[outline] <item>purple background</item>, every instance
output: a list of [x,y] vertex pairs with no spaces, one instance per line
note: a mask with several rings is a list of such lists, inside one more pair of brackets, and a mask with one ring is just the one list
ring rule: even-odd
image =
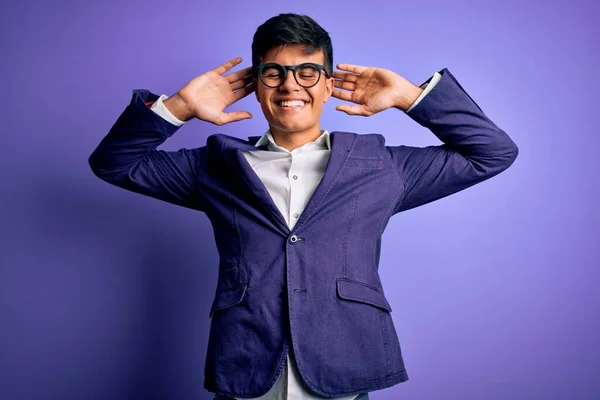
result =
[[[209,323],[208,312],[217,277],[217,256],[207,216],[113,187],[93,176],[86,159],[130,100],[133,88],[146,88],[171,95],[192,78],[239,54],[249,66],[251,38],[257,26],[279,12],[307,13],[317,20],[332,35],[335,61],[390,68],[417,85],[446,66],[493,121],[511,135],[520,148],[520,156],[510,169],[493,179],[445,199],[393,217],[385,234],[380,270],[404,353],[410,381],[372,394],[372,399],[600,399],[600,276],[598,259],[599,111],[599,82],[596,71],[599,3],[592,1],[504,1],[495,3],[475,1],[338,2],[326,1],[276,2],[114,1],[105,2],[43,1],[2,2],[0,13],[0,72],[2,100],[0,302],[0,399],[210,399],[202,384]],[[369,118],[351,117],[334,110],[337,99],[328,103],[321,120],[323,129],[383,133],[390,144],[426,145],[439,143],[432,133],[393,109]],[[219,132],[241,137],[263,133],[267,126],[253,95],[234,106],[254,113],[254,119],[220,127],[197,121],[190,122],[162,147],[173,150],[204,145],[207,135]]]

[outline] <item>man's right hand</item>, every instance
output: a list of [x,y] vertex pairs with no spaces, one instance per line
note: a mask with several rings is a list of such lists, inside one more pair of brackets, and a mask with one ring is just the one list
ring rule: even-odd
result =
[[218,125],[222,125],[232,122],[252,118],[251,114],[246,111],[236,111],[225,113],[224,109],[253,92],[256,87],[251,74],[251,66],[223,77],[222,75],[241,62],[241,58],[237,57],[213,70],[196,77],[178,92],[164,101],[165,106],[178,120],[187,121],[194,117]]

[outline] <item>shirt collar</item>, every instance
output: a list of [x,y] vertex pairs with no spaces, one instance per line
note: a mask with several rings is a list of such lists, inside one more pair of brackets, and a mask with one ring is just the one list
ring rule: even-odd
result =
[[[293,151],[302,149],[309,150],[317,149],[322,150],[326,149],[331,151],[331,142],[330,135],[327,130],[321,130],[321,135],[313,142],[308,143]],[[259,147],[267,144],[269,151],[280,151],[289,152],[288,150],[281,147],[276,144],[272,135],[269,130],[264,133],[256,143],[254,147]]]

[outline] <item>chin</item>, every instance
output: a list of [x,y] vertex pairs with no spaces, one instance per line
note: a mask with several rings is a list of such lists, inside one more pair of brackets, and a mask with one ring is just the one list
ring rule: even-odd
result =
[[283,121],[279,120],[273,121],[269,121],[269,126],[271,130],[276,129],[274,130],[281,131],[291,133],[305,130],[309,128],[309,126],[305,124],[298,123],[298,121]]

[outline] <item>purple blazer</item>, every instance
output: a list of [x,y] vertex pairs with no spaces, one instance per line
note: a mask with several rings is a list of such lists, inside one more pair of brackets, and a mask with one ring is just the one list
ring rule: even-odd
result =
[[286,350],[293,350],[302,379],[311,390],[324,397],[338,397],[385,388],[408,379],[391,313],[378,272],[382,234],[390,218],[395,214],[450,195],[496,175],[510,166],[518,155],[518,148],[505,132],[493,123],[445,67],[440,81],[407,116],[431,131],[445,144],[421,148],[406,146],[386,146],[384,136],[377,134],[331,133],[332,148],[325,174],[293,230],[289,229],[265,187],[246,161],[242,152],[254,150],[258,136],[244,140],[220,134],[208,136],[206,146],[176,151],[164,151],[155,149],[178,130],[147,107],[144,102],[155,100],[158,96],[146,90],[135,90],[130,103],[89,158],[90,167],[99,178],[119,187],[206,213],[213,226],[220,260],[218,280],[210,313],[211,325],[205,368],[204,388],[225,396],[256,397],[266,393],[275,382],[284,364]]

